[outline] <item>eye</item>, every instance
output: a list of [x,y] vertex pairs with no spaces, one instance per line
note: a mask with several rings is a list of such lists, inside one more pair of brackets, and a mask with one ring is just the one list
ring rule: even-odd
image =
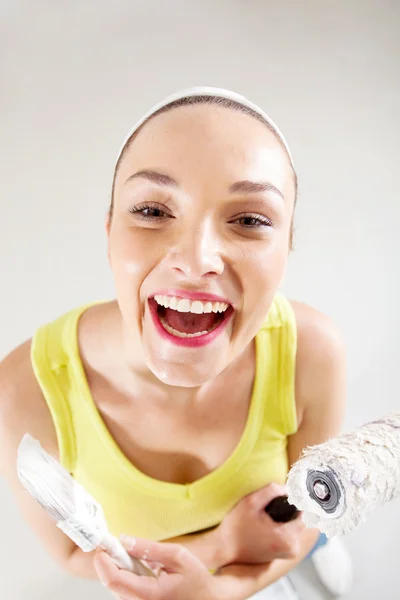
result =
[[238,223],[248,229],[256,229],[272,227],[274,223],[269,219],[261,215],[257,214],[246,213],[240,217],[233,222],[240,222]]
[[168,213],[159,206],[146,203],[142,203],[142,204],[129,208],[129,213],[136,215],[141,219],[151,221],[162,220],[166,218],[173,218],[171,214]]

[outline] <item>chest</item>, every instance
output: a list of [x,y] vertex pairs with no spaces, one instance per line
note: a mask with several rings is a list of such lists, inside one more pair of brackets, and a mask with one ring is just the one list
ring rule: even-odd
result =
[[133,402],[117,393],[110,397],[110,391],[92,381],[91,388],[94,401],[111,436],[131,463],[143,473],[157,480],[181,484],[192,483],[218,468],[231,456],[240,441],[247,423],[253,383],[253,377],[250,372],[236,387],[235,394],[230,388],[223,397],[216,397],[205,406],[189,410],[156,410],[151,402],[140,400]]

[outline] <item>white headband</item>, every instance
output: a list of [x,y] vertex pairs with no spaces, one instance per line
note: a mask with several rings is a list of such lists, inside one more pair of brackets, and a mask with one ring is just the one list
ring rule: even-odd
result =
[[256,105],[243,96],[235,92],[221,88],[207,87],[195,87],[180,91],[168,96],[162,101],[157,104],[140,119],[135,125],[125,139],[118,154],[118,160],[126,143],[135,131],[152,115],[160,109],[178,100],[191,97],[202,96],[207,96],[225,98],[236,102],[251,109],[264,118],[271,128],[279,138],[286,150],[290,159],[292,166],[294,170],[294,164],[292,156],[287,143],[284,137],[279,129],[268,115]]

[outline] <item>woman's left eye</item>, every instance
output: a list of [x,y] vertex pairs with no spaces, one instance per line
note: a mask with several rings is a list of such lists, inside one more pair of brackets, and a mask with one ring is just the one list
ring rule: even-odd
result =
[[242,225],[247,228],[254,229],[264,227],[269,227],[273,226],[273,222],[269,219],[260,215],[248,214],[244,214],[233,222],[238,222],[242,221]]

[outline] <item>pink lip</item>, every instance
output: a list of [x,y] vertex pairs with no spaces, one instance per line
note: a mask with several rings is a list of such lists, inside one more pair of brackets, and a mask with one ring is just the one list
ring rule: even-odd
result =
[[[150,297],[148,303],[153,322],[160,336],[172,343],[179,346],[195,348],[203,346],[212,342],[220,335],[227,325],[231,318],[234,311],[230,305],[226,311],[226,315],[224,319],[212,332],[192,338],[180,338],[172,335],[164,329],[158,317],[157,310],[157,304],[155,300]],[[175,295],[179,297],[179,294],[167,294],[165,291],[162,295]],[[225,301],[223,300],[213,300],[216,301]],[[208,299],[202,296],[203,299]]]
[[231,305],[233,304],[227,299],[217,295],[207,293],[199,292],[192,292],[183,290],[171,289],[163,289],[158,291],[150,297],[152,298],[156,295],[175,296],[181,298],[185,298],[193,300],[204,300],[212,302],[222,302]]

